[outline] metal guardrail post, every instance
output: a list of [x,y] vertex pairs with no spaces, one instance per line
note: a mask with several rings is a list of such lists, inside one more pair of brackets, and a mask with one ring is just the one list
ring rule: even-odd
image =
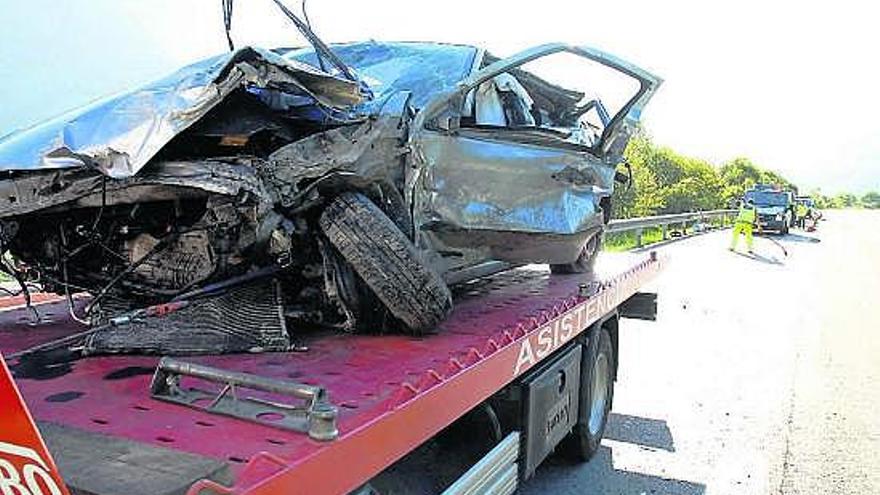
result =
[[643,234],[643,230],[642,228],[638,228],[637,230],[636,228],[636,247],[639,248],[643,247],[643,240],[642,236]]
[[664,241],[668,239],[668,226],[665,224],[661,226],[662,241],[663,239]]

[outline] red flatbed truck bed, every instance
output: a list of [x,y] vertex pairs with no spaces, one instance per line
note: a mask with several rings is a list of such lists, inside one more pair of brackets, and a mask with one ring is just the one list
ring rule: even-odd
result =
[[[551,276],[545,266],[521,267],[457,287],[454,312],[435,334],[417,338],[398,335],[357,335],[312,332],[294,336],[304,348],[299,352],[187,357],[179,359],[220,369],[323,387],[338,410],[336,439],[319,442],[302,433],[265,425],[150,398],[150,383],[160,358],[153,356],[94,356],[64,365],[17,373],[16,381],[67,482],[72,485],[107,475],[107,464],[122,485],[133,477],[174,477],[177,456],[191,469],[188,493],[259,494],[314,494],[351,492],[553,354],[594,323],[614,312],[660,270],[663,261],[653,254],[602,255],[594,279],[577,275]],[[34,326],[27,311],[8,300],[0,311],[0,352],[6,355],[83,329],[67,316],[65,302],[48,300],[37,307],[44,321]],[[162,453],[168,454],[168,465],[161,466]],[[89,445],[95,445],[94,452],[80,452]],[[59,430],[65,440],[52,440]]]

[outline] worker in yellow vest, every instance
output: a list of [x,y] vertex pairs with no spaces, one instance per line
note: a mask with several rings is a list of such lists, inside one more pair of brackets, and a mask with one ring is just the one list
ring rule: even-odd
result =
[[757,211],[751,198],[745,202],[741,202],[737,217],[733,229],[733,234],[729,250],[735,250],[740,234],[744,234],[748,253],[753,254],[753,230],[757,225]]
[[809,209],[806,204],[802,203],[798,203],[796,206],[796,218],[797,224],[801,229],[806,227],[805,223],[809,212]]

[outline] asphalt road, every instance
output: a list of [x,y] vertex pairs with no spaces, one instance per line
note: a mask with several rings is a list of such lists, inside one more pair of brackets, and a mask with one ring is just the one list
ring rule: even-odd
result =
[[726,251],[730,231],[708,234],[660,248],[672,259],[667,269],[650,288],[660,293],[660,313],[658,322],[627,320],[621,326],[621,368],[612,415],[600,452],[589,464],[575,465],[551,458],[521,490],[523,494],[850,494],[880,494],[880,317],[880,211],[830,212],[816,233],[799,232],[777,238],[789,252],[788,256],[766,239],[756,239],[756,259]]

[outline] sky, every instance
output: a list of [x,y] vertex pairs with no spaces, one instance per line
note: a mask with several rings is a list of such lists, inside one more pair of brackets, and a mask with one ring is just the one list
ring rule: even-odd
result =
[[[878,13],[872,2],[840,0],[833,2],[742,0],[727,3],[700,1],[558,1],[522,2],[435,0],[429,2],[309,0],[306,7],[315,32],[327,42],[365,40],[431,40],[481,45],[500,57],[540,43],[555,41],[592,45],[619,56],[664,77],[665,82],[642,116],[655,142],[717,164],[744,155],[764,167],[777,170],[807,191],[819,187],[826,194],[848,191],[859,193],[880,189],[880,102],[876,87],[880,79]],[[0,0],[0,136],[104,96],[124,90],[169,73],[186,63],[227,50],[219,0]],[[295,29],[269,0],[236,0],[232,35],[237,44],[269,47],[305,44]],[[288,6],[298,12],[299,0],[286,0]]]

